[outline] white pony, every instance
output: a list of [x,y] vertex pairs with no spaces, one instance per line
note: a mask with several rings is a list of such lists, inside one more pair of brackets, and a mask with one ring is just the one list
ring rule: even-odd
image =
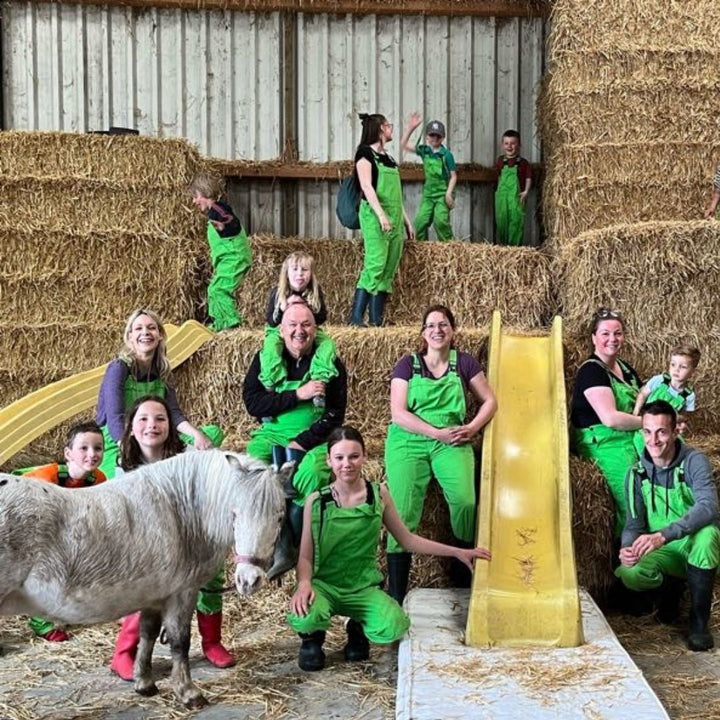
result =
[[188,659],[190,624],[198,590],[213,577],[234,541],[236,569],[234,579],[239,594],[249,595],[262,586],[285,512],[283,485],[293,466],[288,463],[279,471],[247,456],[216,450],[183,453],[167,460],[142,467],[117,479],[92,488],[67,490],[35,479],[0,474],[0,615],[37,615],[59,623],[71,624],[109,621],[141,609],[140,640],[134,671],[136,692],[148,696],[157,692],[151,673],[151,655],[162,624],[165,628],[172,654],[171,686],[180,701],[188,707],[199,707],[207,702],[190,678]]

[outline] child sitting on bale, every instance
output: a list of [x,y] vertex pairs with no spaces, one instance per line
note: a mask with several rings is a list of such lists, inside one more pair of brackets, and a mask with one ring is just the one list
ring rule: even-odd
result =
[[363,437],[355,428],[345,426],[336,429],[329,435],[327,461],[334,475],[329,486],[309,496],[305,506],[300,554],[297,567],[297,588],[291,600],[287,621],[302,639],[298,660],[299,668],[308,671],[322,670],[326,661],[322,647],[332,615],[344,615],[349,617],[346,627],[348,640],[343,651],[346,661],[361,661],[369,658],[369,642],[389,643],[401,638],[409,627],[409,619],[398,603],[380,588],[382,577],[377,565],[377,547],[383,524],[402,546],[413,552],[455,557],[471,569],[475,558],[490,560],[490,552],[484,548],[457,548],[426,539],[410,532],[399,517],[386,486],[367,482],[362,477],[362,468],[366,459]]
[[[107,479],[99,467],[103,457],[104,442],[101,430],[95,422],[86,422],[74,426],[69,430],[64,449],[64,462],[57,462],[30,469],[27,468],[17,472],[63,487],[72,488],[92,487],[103,482]],[[62,642],[70,639],[68,633],[56,627],[51,621],[32,616],[27,622],[35,634],[51,642]]]

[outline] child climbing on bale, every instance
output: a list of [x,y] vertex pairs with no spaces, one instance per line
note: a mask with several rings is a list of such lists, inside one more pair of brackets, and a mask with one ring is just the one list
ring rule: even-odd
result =
[[401,140],[401,144],[403,148],[418,155],[422,159],[425,178],[420,206],[415,217],[414,226],[417,240],[426,240],[428,236],[428,228],[433,224],[438,240],[450,240],[453,236],[450,220],[450,212],[454,207],[453,193],[457,180],[456,166],[453,154],[445,146],[445,125],[436,119],[426,125],[426,142],[414,144],[409,141],[411,135],[421,123],[421,115],[415,111],[410,118]]
[[[22,471],[24,475],[43,480],[47,482],[68,488],[92,487],[105,481],[106,477],[99,468],[103,455],[104,442],[101,430],[95,422],[85,422],[73,426],[68,432],[63,453],[65,462],[57,462]],[[62,642],[70,639],[69,634],[64,630],[56,627],[51,621],[36,617],[30,617],[28,624],[35,634],[51,642]]]
[[214,273],[208,288],[208,313],[212,321],[210,326],[215,332],[233,328],[242,324],[242,319],[236,304],[235,295],[250,268],[252,260],[252,253],[245,230],[230,206],[222,197],[223,187],[220,179],[210,173],[202,173],[195,176],[189,188],[193,204],[206,214],[208,220],[207,235]]
[[718,166],[713,183],[713,190],[711,199],[704,213],[705,219],[710,219],[715,218],[720,219],[718,216],[718,207],[720,204],[720,166]]
[[498,177],[495,195],[495,208],[496,242],[502,245],[519,246],[523,244],[523,238],[525,219],[525,205],[532,183],[531,170],[528,161],[520,156],[521,145],[519,132],[513,129],[505,130],[502,139],[503,154],[498,157],[496,167]]
[[484,548],[458,548],[431,541],[410,532],[399,517],[386,486],[370,483],[362,478],[362,469],[366,459],[363,437],[355,428],[344,426],[334,430],[329,437],[327,460],[333,475],[330,486],[310,495],[305,506],[300,554],[297,567],[297,587],[291,599],[287,622],[303,639],[298,658],[299,668],[308,671],[322,670],[326,661],[322,647],[332,615],[348,615],[346,628],[348,637],[343,653],[347,662],[369,659],[369,641],[386,644],[399,639],[409,627],[409,620],[398,603],[380,588],[382,577],[377,565],[377,550],[382,525],[405,547],[414,552],[455,557],[471,569],[476,558],[490,560],[490,551]]
[[[316,349],[310,367],[310,379],[325,384],[338,374],[335,366],[336,348],[333,339],[319,327],[328,318],[323,294],[315,274],[313,257],[308,253],[297,251],[287,256],[282,265],[277,286],[271,290],[267,306],[265,335],[260,357],[261,367],[260,380],[266,388],[271,390],[277,385],[287,380],[287,371],[282,356],[284,343],[278,327],[282,319],[282,315],[289,306],[296,303],[306,304],[313,314],[318,329],[315,338]],[[325,407],[324,395],[318,394],[312,399],[315,407]]]
[[[667,372],[653,376],[642,387],[636,400],[633,413],[640,416],[643,405],[658,400],[663,400],[671,404],[678,414],[677,429],[680,434],[684,433],[687,428],[688,413],[694,412],[696,408],[696,395],[690,383],[699,363],[701,355],[700,350],[694,346],[684,345],[677,345],[670,351],[669,367]],[[641,432],[639,430],[636,442],[642,450],[643,443]]]

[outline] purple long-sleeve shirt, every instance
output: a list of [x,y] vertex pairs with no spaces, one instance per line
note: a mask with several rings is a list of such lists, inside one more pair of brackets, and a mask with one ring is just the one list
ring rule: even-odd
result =
[[[129,365],[117,358],[109,363],[101,384],[97,404],[96,421],[100,426],[107,425],[111,437],[118,443],[122,437],[125,413],[124,388],[125,382],[130,372]],[[186,419],[179,406],[174,388],[166,385],[166,392],[165,399],[170,409],[172,423],[176,427]],[[143,376],[136,376],[135,379],[140,382],[150,382],[158,379],[158,375],[152,372]]]

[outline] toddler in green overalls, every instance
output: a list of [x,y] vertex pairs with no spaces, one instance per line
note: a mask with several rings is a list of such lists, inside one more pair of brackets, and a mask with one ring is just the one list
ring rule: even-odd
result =
[[215,331],[227,330],[242,325],[242,320],[236,304],[235,295],[251,266],[252,254],[246,233],[241,223],[227,202],[221,199],[222,193],[222,184],[218,178],[208,173],[201,173],[195,177],[189,187],[193,204],[207,215],[207,237],[210,249],[211,261],[214,272],[208,287],[208,314],[212,320],[211,329]]
[[506,130],[502,138],[503,153],[496,162],[496,169],[498,177],[495,195],[495,209],[496,243],[503,245],[522,246],[525,218],[525,204],[532,182],[529,162],[520,156],[520,134],[515,130]]
[[[641,389],[636,400],[633,413],[639,416],[644,405],[657,400],[663,400],[669,403],[678,414],[677,429],[680,436],[687,431],[688,413],[693,413],[696,409],[696,396],[690,382],[697,368],[701,356],[700,349],[687,345],[677,345],[670,351],[669,368],[667,372],[653,376]],[[644,442],[641,430],[637,430],[635,438],[635,446],[640,456],[644,449]]]
[[409,627],[409,620],[398,603],[380,588],[382,577],[377,565],[377,551],[382,525],[405,547],[419,553],[455,557],[471,569],[475,558],[490,560],[490,552],[484,548],[457,548],[429,540],[410,532],[399,517],[386,486],[366,482],[361,475],[366,458],[363,437],[353,427],[336,428],[329,437],[327,458],[333,477],[330,486],[309,496],[305,507],[301,545],[297,569],[297,588],[291,600],[287,620],[292,629],[299,633],[302,640],[298,663],[302,670],[313,671],[324,668],[325,656],[322,647],[332,615],[344,615],[349,618],[346,626],[348,640],[343,651],[347,661],[366,660],[369,656],[369,641],[386,644],[399,639]]
[[720,204],[720,167],[719,165],[714,178],[713,187],[713,192],[709,203],[704,213],[705,218],[708,219],[718,218],[718,208]]
[[[278,285],[271,290],[267,305],[265,334],[260,356],[260,380],[266,388],[272,390],[277,385],[287,380],[287,370],[282,358],[284,343],[278,327],[288,306],[298,302],[306,304],[313,314],[317,328],[315,339],[315,349],[310,368],[310,379],[319,381],[325,384],[338,374],[335,366],[336,348],[334,341],[320,326],[328,317],[323,294],[314,271],[314,259],[309,253],[298,251],[287,256],[282,264]],[[313,398],[313,402],[316,407],[324,407],[324,395],[318,395]]]
[[453,154],[443,144],[445,137],[445,128],[442,122],[434,120],[426,125],[426,143],[412,144],[409,140],[411,134],[421,123],[421,115],[415,111],[411,116],[400,143],[403,148],[418,155],[422,160],[425,177],[421,202],[414,221],[415,232],[418,240],[426,240],[429,226],[434,225],[438,240],[450,240],[453,236],[450,220],[450,212],[454,207],[453,193],[457,180],[456,166]]

